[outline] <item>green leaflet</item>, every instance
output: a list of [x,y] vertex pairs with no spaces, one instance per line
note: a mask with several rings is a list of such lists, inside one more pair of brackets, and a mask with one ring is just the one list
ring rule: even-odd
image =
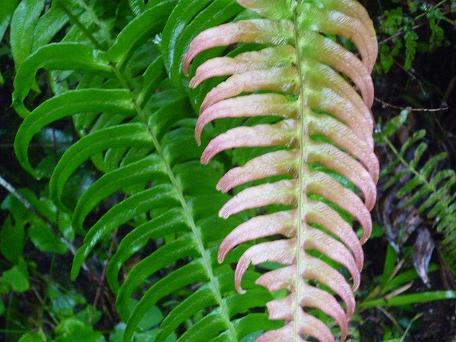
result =
[[144,10],[145,9],[145,5],[143,0],[128,0],[128,1],[130,8],[135,15],[137,16],[141,14]]
[[197,322],[184,333],[178,340],[180,342],[206,341],[210,340],[227,328],[224,322],[215,310]]
[[131,22],[126,27],[118,36],[114,44],[108,51],[109,58],[112,62],[116,62],[119,66],[123,65],[126,59],[130,56],[131,52],[138,44],[142,43],[145,39],[149,39],[153,33],[160,29],[164,24],[168,16],[175,4],[176,0],[166,0],[168,1],[163,1],[149,9],[136,18]]
[[168,70],[169,76],[175,86],[179,88],[183,88],[184,78],[182,74],[182,61],[191,40],[199,33],[210,27],[223,23],[236,16],[241,11],[241,7],[235,2],[230,0],[198,0],[189,2],[181,0],[175,8],[168,21],[163,32],[162,47],[165,64]]
[[267,302],[271,300],[271,296],[269,292],[265,290],[260,288],[261,289],[253,289],[247,293],[243,295],[235,294],[227,298],[227,304],[229,311],[230,317],[246,312],[250,309],[258,307],[264,307]]
[[[408,283],[418,278],[420,278],[415,269],[411,269],[413,270],[404,271],[392,279],[388,280],[388,281],[383,288],[382,294],[386,294],[392,290],[396,289],[403,285]],[[429,273],[437,271],[440,268],[435,264],[431,264],[429,267],[428,271]]]
[[129,301],[136,289],[157,271],[173,264],[180,259],[187,257],[194,257],[198,254],[196,244],[189,233],[174,241],[166,244],[135,265],[129,272],[127,277],[118,291],[117,296],[116,306],[123,319],[127,320],[129,316],[127,314]]
[[[271,330],[280,328],[282,326],[282,322],[269,320],[267,314],[257,313],[253,313],[234,321],[234,325],[236,330],[238,334],[238,338],[240,339],[252,333],[260,331]],[[224,333],[213,339],[212,338],[211,342],[219,342],[230,341],[226,333]]]
[[161,106],[148,121],[149,127],[152,127],[152,132],[158,139],[162,138],[164,134],[170,133],[169,131],[172,126],[180,119],[184,119],[186,114],[190,112],[188,101],[182,94],[173,91],[172,94],[173,101],[170,103],[163,103]]
[[58,32],[68,23],[69,19],[62,8],[58,5],[55,0],[52,3],[51,7],[44,15],[40,17],[36,25],[33,36],[32,51],[35,51],[42,46],[49,43]]
[[101,152],[109,148],[138,147],[145,147],[150,146],[152,142],[150,137],[144,129],[142,125],[133,123],[111,127],[97,131],[89,135],[85,136],[67,150],[60,160],[55,168],[49,183],[51,197],[60,204],[60,197],[63,191],[66,182],[76,169],[96,153]]
[[17,69],[28,56],[32,50],[34,30],[40,15],[44,8],[44,0],[23,0],[18,5],[13,15],[11,22],[11,37],[10,42],[13,58]]
[[7,30],[11,17],[11,16],[15,9],[19,1],[17,0],[9,0],[4,3],[0,8],[0,41],[2,40],[6,30]]
[[122,240],[116,252],[108,263],[107,270],[107,280],[112,290],[117,293],[120,286],[119,284],[118,275],[121,268],[126,261],[135,253],[140,251],[149,241],[156,240],[167,235],[189,230],[182,212],[181,209],[176,208],[166,211],[166,212],[143,224],[136,227],[127,234]]
[[96,207],[101,201],[118,191],[124,191],[129,187],[135,185],[139,185],[143,187],[147,182],[166,177],[166,172],[156,155],[152,155],[137,162],[132,163],[105,174],[89,187],[79,200],[73,214],[73,224],[76,229],[82,229],[83,223],[85,219],[92,209]]
[[[164,59],[166,67],[170,73],[177,75],[180,71],[175,69],[175,65],[180,65],[183,54],[180,56],[175,54],[176,45],[180,36],[181,36],[184,30],[195,15],[212,1],[210,0],[196,0],[191,2],[179,1],[167,22],[163,32],[162,47],[164,54]],[[176,76],[170,78],[175,78]]]
[[211,289],[206,286],[199,289],[173,308],[173,309],[167,316],[161,325],[161,329],[160,333],[157,337],[157,342],[162,342],[181,324],[192,317],[196,311],[198,312],[212,305],[216,305],[216,299]]
[[72,91],[66,93],[48,100],[43,103],[30,113],[25,119],[17,133],[15,141],[15,152],[22,167],[36,177],[41,177],[36,172],[31,165],[27,154],[28,146],[35,134],[51,123],[70,115],[83,112],[102,111],[110,112],[114,114],[120,114],[129,115],[133,113],[133,106],[129,91],[118,89],[85,89]]
[[[187,163],[177,165],[174,169],[175,173],[183,187],[184,192],[193,196],[203,196],[214,192],[214,200],[217,201],[216,198],[219,194],[215,191],[215,187],[219,178],[223,175],[223,166],[220,164],[215,164],[208,166],[204,166],[196,161],[191,161]],[[200,177],[195,178],[195,174]]]
[[195,145],[194,140],[193,129],[185,127],[174,130],[170,132],[163,138],[162,142],[164,146],[163,153],[165,157],[169,164],[173,165],[186,162],[192,160],[198,159],[200,155],[201,148]]
[[5,285],[9,286],[12,290],[19,293],[24,292],[28,290],[30,286],[29,276],[27,268],[27,265],[23,259],[21,258],[18,263],[8,270],[4,271],[1,278]]
[[25,233],[24,224],[20,221],[14,223],[11,216],[8,216],[3,223],[0,232],[0,251],[3,256],[10,262],[15,263],[22,255],[25,243]]
[[456,291],[432,291],[430,292],[424,292],[415,294],[405,295],[399,295],[389,299],[385,299],[373,300],[363,303],[363,308],[382,307],[401,306],[413,304],[432,302],[432,301],[441,300],[456,299]]
[[35,219],[32,224],[28,232],[31,240],[36,247],[38,249],[43,252],[50,252],[58,254],[65,254],[68,250],[67,246],[62,242],[60,237],[56,236],[54,232],[49,228],[48,224],[44,222],[39,219]]
[[166,207],[176,202],[175,195],[172,189],[169,185],[159,185],[151,189],[145,190],[134,195],[114,206],[93,225],[85,236],[84,243],[79,249],[74,259],[71,273],[72,279],[76,278],[83,262],[94,247],[99,241],[115,231],[121,225],[141,214],[158,207]]
[[158,56],[147,68],[143,74],[143,86],[141,91],[138,95],[138,102],[142,107],[148,101],[153,94],[153,91],[156,89],[164,75],[164,68],[161,56]]
[[19,67],[14,81],[13,106],[18,113],[24,117],[29,113],[28,109],[24,106],[24,101],[35,83],[35,77],[39,69],[54,70],[73,70],[107,72],[111,71],[110,67],[102,57],[99,51],[93,49],[84,44],[76,43],[57,43],[44,46],[35,52]]
[[174,271],[158,281],[151,287],[148,290],[141,299],[128,319],[124,340],[127,341],[131,341],[135,329],[141,320],[144,314],[152,303],[155,303],[162,298],[171,293],[181,288],[194,283],[207,281],[207,274],[204,266],[200,260],[196,260],[191,263],[184,266]]

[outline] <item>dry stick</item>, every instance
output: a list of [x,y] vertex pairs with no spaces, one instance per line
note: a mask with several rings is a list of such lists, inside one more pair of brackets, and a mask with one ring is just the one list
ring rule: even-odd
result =
[[[68,248],[73,255],[76,255],[76,250],[72,243],[65,238],[55,226],[49,219],[40,213],[26,198],[15,189],[13,185],[9,183],[6,179],[0,176],[0,186],[6,190],[13,196],[28,210],[45,222],[61,240]],[[83,269],[89,273],[89,269],[86,264],[83,264]]]
[[382,104],[383,107],[391,108],[399,110],[408,110],[414,112],[435,112],[444,111],[449,109],[449,107],[433,108],[419,108],[403,107],[391,104],[383,100],[376,97],[375,96],[375,101]]

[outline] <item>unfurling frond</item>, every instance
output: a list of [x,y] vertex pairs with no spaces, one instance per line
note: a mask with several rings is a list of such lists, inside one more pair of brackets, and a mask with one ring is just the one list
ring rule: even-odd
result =
[[[192,88],[211,78],[222,76],[229,77],[210,91],[204,100],[196,127],[196,140],[200,142],[204,127],[217,119],[275,116],[282,120],[275,123],[233,128],[211,140],[202,155],[202,162],[206,164],[216,155],[228,149],[252,147],[275,147],[274,151],[259,156],[229,171],[218,183],[218,189],[225,192],[249,182],[275,177],[275,180],[246,188],[225,204],[218,214],[226,218],[249,209],[255,209],[271,205],[285,206],[286,210],[256,216],[234,229],[225,239],[219,248],[219,262],[239,244],[267,238],[248,249],[238,261],[235,276],[236,289],[242,293],[242,278],[250,264],[257,265],[270,261],[284,266],[264,274],[256,282],[271,291],[287,289],[288,296],[267,303],[270,319],[283,320],[287,323],[283,328],[263,334],[257,341],[302,341],[307,335],[322,341],[334,341],[333,332],[308,309],[316,309],[333,318],[341,328],[341,341],[348,336],[348,323],[355,309],[354,291],[359,285],[363,259],[362,244],[369,238],[372,227],[370,212],[376,202],[376,185],[379,175],[379,165],[373,149],[373,120],[370,108],[373,101],[373,85],[370,75],[377,56],[377,42],[371,20],[363,7],[354,0],[281,1],[261,0],[237,0],[242,6],[259,14],[261,18],[236,21],[206,30],[193,39],[184,60],[184,71],[188,72],[191,63],[200,52],[216,47],[240,43],[257,44],[262,49],[241,53],[233,57],[219,57],[208,60],[199,66],[190,82]],[[346,213],[362,226],[362,235],[359,239],[348,222]],[[360,58],[341,44],[339,38],[350,40],[358,51]],[[337,264],[345,269],[352,278],[351,287],[337,268]]]

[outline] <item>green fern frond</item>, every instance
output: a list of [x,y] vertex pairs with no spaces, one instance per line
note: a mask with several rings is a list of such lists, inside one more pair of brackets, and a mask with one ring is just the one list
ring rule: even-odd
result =
[[[214,164],[209,168],[199,165],[200,148],[194,142],[194,114],[185,94],[175,89],[166,77],[161,51],[183,55],[189,39],[196,34],[205,16],[215,12],[193,12],[188,19],[189,24],[172,43],[165,36],[176,32],[174,25],[180,25],[186,12],[174,11],[177,0],[164,0],[137,7],[137,1],[129,1],[136,16],[112,40],[106,35],[114,31],[93,18],[96,10],[86,8],[83,1],[63,1],[60,9],[65,12],[67,33],[61,41],[42,46],[24,57],[18,67],[13,98],[14,108],[24,119],[16,137],[15,148],[18,159],[24,168],[37,178],[49,177],[36,169],[28,150],[35,135],[46,127],[66,118],[71,118],[80,137],[63,155],[50,175],[49,188],[51,197],[62,210],[72,215],[74,228],[85,238],[76,254],[72,270],[73,278],[77,277],[82,265],[95,250],[97,245],[111,239],[116,231],[121,240],[107,266],[107,281],[116,296],[116,306],[121,317],[127,324],[124,340],[131,341],[146,312],[154,305],[177,293],[183,301],[164,318],[157,341],[163,341],[199,312],[204,317],[181,334],[178,341],[236,341],[253,332],[275,328],[281,323],[268,321],[263,309],[271,294],[253,285],[257,274],[249,271],[246,288],[256,288],[244,297],[234,292],[233,271],[229,265],[218,265],[216,255],[219,242],[239,221],[218,219],[217,211],[229,196],[215,193],[215,185],[225,170],[221,164]],[[91,162],[102,174],[77,201],[75,208],[64,201],[62,195],[67,192],[66,185],[82,165]],[[28,108],[27,99],[35,88],[35,76],[44,68],[55,84],[54,95],[35,108]],[[226,1],[205,1],[203,6],[220,12],[228,6],[232,8],[231,16],[240,9]],[[122,198],[105,211],[100,210],[119,192]],[[131,267],[131,260],[138,256],[142,259]],[[181,290],[188,287],[192,289],[186,297]],[[158,35],[164,29],[161,43]],[[253,308],[261,308],[260,313],[255,313]],[[178,6],[188,6],[182,0]],[[225,16],[215,19],[223,22]],[[149,253],[151,245],[157,247]],[[99,217],[94,222],[89,217]]]
[[377,136],[377,140],[388,148],[392,153],[394,157],[382,170],[381,177],[386,180],[384,187],[386,191],[395,185],[402,184],[395,193],[398,199],[405,199],[404,206],[409,207],[415,207],[419,213],[433,222],[436,230],[444,235],[442,246],[452,270],[456,272],[456,197],[455,193],[456,183],[456,171],[449,169],[440,169],[439,165],[447,159],[447,153],[437,153],[426,159],[425,155],[428,149],[428,145],[425,139],[426,135],[426,130],[420,130],[411,135],[398,149],[393,143],[391,137],[406,120],[407,111],[389,121]]

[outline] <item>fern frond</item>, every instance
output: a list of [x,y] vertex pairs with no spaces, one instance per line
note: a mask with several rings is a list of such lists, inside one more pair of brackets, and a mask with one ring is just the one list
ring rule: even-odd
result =
[[[232,57],[218,57],[210,59],[199,65],[189,85],[194,88],[212,77],[225,76],[229,77],[210,90],[201,105],[201,113],[196,126],[196,140],[200,142],[201,132],[210,122],[224,118],[257,117],[274,116],[283,119],[277,123],[233,128],[210,141],[203,153],[201,160],[205,165],[218,154],[228,149],[252,147],[280,147],[278,151],[264,154],[228,172],[218,183],[218,189],[225,192],[249,182],[281,175],[281,180],[248,187],[225,204],[218,214],[224,219],[246,210],[273,205],[287,206],[287,210],[254,217],[234,229],[225,239],[219,249],[219,262],[235,247],[246,242],[264,238],[281,237],[252,245],[240,258],[235,273],[235,282],[238,292],[244,293],[241,283],[250,264],[259,265],[267,261],[282,264],[282,268],[264,274],[255,282],[271,291],[286,289],[288,296],[267,303],[270,319],[287,321],[286,327],[263,334],[257,341],[302,341],[307,335],[322,341],[334,341],[333,335],[327,326],[308,309],[318,309],[335,320],[341,329],[341,341],[348,336],[348,323],[355,309],[354,291],[359,285],[363,259],[361,244],[369,238],[372,227],[369,211],[375,205],[379,165],[373,150],[373,121],[370,109],[373,99],[373,87],[370,73],[377,57],[377,43],[371,20],[363,7],[354,0],[289,1],[237,0],[240,5],[259,14],[261,18],[236,21],[206,30],[194,38],[184,59],[184,71],[188,73],[192,61],[202,52],[217,47],[240,43],[259,44],[263,50],[244,52]],[[347,213],[361,224],[363,232],[360,241],[341,213]],[[341,45],[332,35],[352,40],[362,60]],[[351,287],[333,262],[345,268],[353,278]],[[344,178],[355,185],[364,199],[364,203],[347,183]],[[343,304],[339,303],[336,296],[342,299]]]
[[400,185],[396,192],[396,197],[403,201],[405,207],[415,207],[419,213],[433,222],[437,231],[444,235],[443,244],[443,250],[447,261],[454,273],[456,270],[456,266],[453,261],[456,260],[456,236],[455,232],[456,222],[456,198],[455,194],[456,178],[456,171],[449,169],[438,169],[439,165],[448,158],[447,152],[437,153],[426,160],[425,156],[428,149],[428,145],[425,139],[427,131],[421,130],[416,132],[403,143],[400,149],[396,148],[391,139],[392,134],[399,128],[400,122],[406,119],[399,116],[392,119],[378,135],[379,142],[387,146],[392,153],[394,157],[386,167],[382,170],[381,177],[388,180],[384,186],[386,192],[394,185]]
[[[217,264],[217,245],[238,220],[225,221],[217,217],[217,209],[230,197],[216,193],[215,186],[223,171],[222,165],[215,164],[210,168],[203,168],[198,161],[202,151],[194,142],[194,125],[193,112],[186,96],[172,87],[166,76],[156,35],[162,31],[166,21],[172,22],[176,0],[164,0],[148,3],[133,20],[125,26],[109,46],[110,39],[99,42],[110,31],[95,22],[86,25],[85,17],[93,18],[94,13],[73,12],[71,7],[63,7],[73,26],[62,41],[43,46],[26,58],[19,68],[15,82],[14,107],[25,118],[16,137],[15,148],[18,159],[24,168],[37,178],[50,176],[39,173],[28,148],[35,135],[44,128],[66,118],[71,118],[80,137],[60,158],[50,177],[49,187],[51,196],[61,209],[72,215],[74,228],[85,237],[73,261],[72,276],[77,277],[83,263],[95,251],[98,244],[110,239],[117,231],[120,242],[107,266],[108,284],[116,295],[116,306],[121,317],[127,324],[124,340],[131,341],[146,312],[170,296],[177,296],[183,300],[163,321],[157,341],[164,341],[198,313],[204,317],[179,336],[179,341],[237,341],[258,330],[276,328],[281,324],[268,321],[266,315],[255,312],[255,308],[262,308],[272,297],[265,289],[255,289],[246,297],[236,293],[234,287],[234,273],[229,266]],[[67,82],[51,97],[35,108],[28,108],[27,99],[32,90],[36,74],[41,69],[56,73]],[[69,181],[83,164],[92,162],[103,175],[90,184],[73,209],[62,199]],[[254,287],[255,272],[248,272],[249,288]],[[118,194],[120,199],[108,205],[107,211],[99,210]],[[211,9],[226,4],[219,1]],[[141,261],[130,265],[138,255]]]

